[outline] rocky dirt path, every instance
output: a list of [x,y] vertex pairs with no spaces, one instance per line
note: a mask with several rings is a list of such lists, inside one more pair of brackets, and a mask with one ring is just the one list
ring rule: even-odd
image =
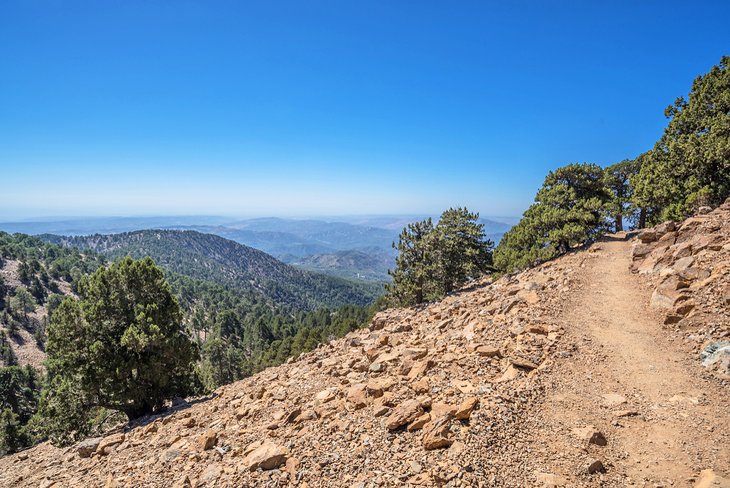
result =
[[[598,244],[581,265],[575,294],[565,305],[563,316],[567,333],[573,337],[578,351],[565,353],[572,358],[564,363],[564,375],[559,375],[546,404],[545,417],[547,428],[563,435],[551,446],[558,461],[561,453],[583,451],[583,466],[563,466],[564,472],[574,470],[585,476],[589,466],[597,460],[606,466],[605,474],[584,478],[585,483],[600,486],[695,486],[703,469],[711,469],[726,475],[730,472],[730,396],[727,391],[703,376],[697,358],[683,353],[649,305],[651,292],[629,268],[631,263],[629,242],[619,236]],[[608,443],[604,446],[588,442],[578,430],[587,426],[605,435]]]

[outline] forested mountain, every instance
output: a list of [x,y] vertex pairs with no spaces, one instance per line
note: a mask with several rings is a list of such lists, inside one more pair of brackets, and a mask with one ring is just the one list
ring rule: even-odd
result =
[[[308,219],[261,218],[242,220],[233,220],[223,217],[190,216],[166,217],[121,217],[15,222],[0,222],[0,229],[12,232],[67,235],[115,234],[147,229],[188,230],[220,236],[264,252],[288,264],[308,270],[328,274],[332,276],[381,282],[390,280],[386,270],[394,268],[396,252],[391,245],[398,239],[398,232],[407,224],[427,217],[408,215],[370,216],[332,217],[325,220]],[[481,218],[487,238],[498,243],[502,236],[511,226],[511,222]]]
[[365,305],[371,303],[380,293],[379,285],[354,282],[305,271],[287,265],[265,253],[218,236],[191,231],[163,230],[146,230],[119,234],[65,237],[47,235],[41,236],[46,241],[82,249],[92,250],[113,259],[128,255],[134,258],[149,256],[159,265],[170,272],[194,279],[209,281],[241,291],[255,291],[264,299],[281,306],[289,306],[298,310],[313,310],[322,306],[332,307],[347,304]]

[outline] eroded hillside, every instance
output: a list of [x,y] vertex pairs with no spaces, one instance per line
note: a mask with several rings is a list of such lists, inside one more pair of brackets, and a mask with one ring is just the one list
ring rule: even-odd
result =
[[729,337],[730,201],[720,208],[679,225],[664,225],[631,239],[620,234],[528,271],[477,284],[429,306],[387,311],[376,316],[369,327],[323,346],[290,362],[217,390],[212,397],[177,403],[170,412],[65,449],[46,444],[0,460],[0,486],[347,486],[705,486],[727,486],[730,469],[729,435],[730,394],[725,343]]

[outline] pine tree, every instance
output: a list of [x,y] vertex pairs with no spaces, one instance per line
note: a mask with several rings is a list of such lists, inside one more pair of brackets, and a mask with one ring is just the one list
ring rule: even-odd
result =
[[18,287],[15,291],[14,295],[11,301],[12,306],[14,309],[23,313],[25,319],[27,319],[27,315],[35,311],[37,305],[33,296],[25,287]]
[[31,294],[36,299],[39,304],[43,304],[47,297],[47,293],[39,278],[35,275],[32,280],[31,285],[29,290]]
[[638,174],[640,167],[640,159],[634,160],[625,160],[610,166],[604,170],[604,178],[605,184],[611,196],[606,206],[607,210],[614,220],[614,229],[616,233],[624,230],[624,220],[635,221],[637,210],[632,204],[633,190],[630,180],[634,175]]
[[203,382],[207,389],[212,390],[222,385],[228,384],[243,377],[242,359],[240,350],[233,345],[225,338],[220,335],[220,329],[217,329],[204,344],[202,351],[203,363],[202,368]]
[[725,56],[709,72],[695,79],[687,99],[680,97],[664,111],[670,121],[661,138],[647,157],[638,175],[632,180],[637,201],[646,207],[659,209],[652,220],[682,219],[702,205],[717,205],[730,195],[730,56]]
[[478,223],[478,214],[469,212],[466,208],[452,208],[442,214],[435,228],[430,218],[423,221],[410,224],[400,233],[399,244],[394,246],[399,252],[394,270],[388,272],[392,277],[392,282],[386,285],[388,301],[395,306],[407,306],[439,298],[461,286],[469,280],[478,277],[490,269],[493,243],[485,238],[483,224]]
[[32,271],[31,268],[27,262],[23,261],[18,266],[18,278],[20,282],[27,285],[30,284],[31,279],[32,275]]
[[[1,310],[5,308],[5,304],[6,296],[8,291],[8,287],[6,284],[2,275],[0,275],[0,310]],[[2,267],[1,265],[0,268]]]
[[568,165],[549,173],[535,198],[535,203],[526,211],[518,224],[505,234],[494,252],[494,262],[496,267],[505,271],[511,271],[553,258],[568,251],[573,246],[590,241],[606,229],[604,217],[606,204],[610,201],[610,195],[604,184],[604,172],[598,165],[585,163]]
[[393,281],[385,286],[391,304],[399,306],[422,303],[428,298],[436,294],[433,277],[435,273],[435,255],[433,243],[434,237],[433,233],[434,229],[431,217],[422,221],[409,224],[404,228],[400,235],[398,244],[393,243],[393,248],[399,250],[394,270],[388,270]]
[[6,408],[0,411],[0,456],[16,452],[19,447],[21,447],[20,432],[20,428],[17,416],[10,408]]
[[440,295],[449,293],[469,280],[477,277],[487,272],[490,268],[494,243],[485,237],[483,224],[478,224],[479,214],[470,212],[465,208],[452,208],[442,213],[435,228],[433,245],[436,251],[436,273],[440,282]]
[[166,400],[188,394],[193,384],[193,366],[198,357],[197,345],[184,333],[181,313],[161,270],[148,258],[137,261],[126,258],[107,268],[99,268],[93,275],[83,278],[78,285],[80,300],[67,297],[55,311],[48,329],[47,345],[49,386],[41,407],[49,421],[49,433],[57,441],[69,441],[71,431],[80,436],[88,427],[88,411],[98,407],[122,412],[132,419],[162,409]]

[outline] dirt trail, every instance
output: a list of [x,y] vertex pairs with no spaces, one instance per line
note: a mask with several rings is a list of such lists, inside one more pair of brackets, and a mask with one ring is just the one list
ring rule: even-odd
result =
[[[582,266],[575,295],[565,306],[564,318],[566,329],[578,343],[579,354],[567,366],[547,404],[547,410],[553,427],[565,433],[590,423],[606,435],[609,444],[604,448],[593,446],[586,448],[589,458],[602,459],[608,472],[595,484],[615,486],[693,486],[700,470],[710,468],[726,473],[730,472],[730,450],[727,443],[730,420],[730,400],[726,389],[720,389],[702,376],[696,358],[683,353],[649,305],[651,290],[629,271],[630,251],[628,241],[617,238],[600,243]],[[556,449],[572,447],[556,445]]]

